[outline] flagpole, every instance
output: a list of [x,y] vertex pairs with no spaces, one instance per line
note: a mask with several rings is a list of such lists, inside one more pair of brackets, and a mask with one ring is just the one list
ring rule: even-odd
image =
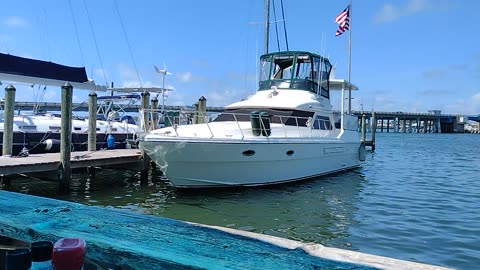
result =
[[351,44],[352,24],[352,0],[350,0],[349,9],[349,32],[348,51],[348,72],[347,76],[348,80],[348,95],[349,99],[348,106],[348,114],[351,114],[351,102],[352,98],[351,87]]

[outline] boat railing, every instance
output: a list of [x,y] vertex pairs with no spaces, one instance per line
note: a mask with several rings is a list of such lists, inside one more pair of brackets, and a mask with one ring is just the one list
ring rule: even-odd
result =
[[[242,139],[252,134],[256,136],[270,136],[273,128],[282,134],[276,133],[275,136],[286,137],[284,138],[293,137],[299,138],[317,137],[323,132],[326,136],[330,132],[334,132],[339,131],[330,120],[330,118],[317,118],[286,115],[273,115],[266,113],[248,113],[226,112],[213,114],[200,111],[171,111],[163,113],[159,110],[145,109],[140,114],[141,118],[145,115],[148,117],[148,132],[163,127],[174,127],[175,133],[178,137],[177,127],[182,125],[197,124],[203,124],[204,129],[203,133],[207,133],[212,138],[217,137],[234,136],[238,136]],[[234,123],[227,128],[227,133],[224,127],[221,131],[214,125],[219,122],[230,122]],[[144,119],[140,119],[143,124]],[[224,135],[229,133],[230,131],[231,135]]]

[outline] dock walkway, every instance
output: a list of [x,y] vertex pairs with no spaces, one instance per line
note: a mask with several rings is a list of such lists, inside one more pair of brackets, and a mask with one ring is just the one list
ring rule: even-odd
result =
[[116,269],[326,269],[416,269],[431,270],[444,268],[345,250],[325,247],[318,244],[306,243],[270,236],[224,228],[216,228],[148,215],[143,215],[125,210],[110,209],[10,192],[0,191],[0,217],[0,235],[27,242],[46,240],[54,241],[66,237],[78,237],[87,241],[87,259],[105,263],[108,267]]
[[[137,165],[141,162],[142,156],[139,149],[111,149],[113,150],[89,151],[71,152],[71,168],[74,169],[78,168],[97,167],[119,165]],[[27,157],[8,157],[0,156],[0,176],[7,176],[17,174],[22,174],[44,172],[57,171],[60,166],[60,153],[47,153],[45,154],[32,154]]]

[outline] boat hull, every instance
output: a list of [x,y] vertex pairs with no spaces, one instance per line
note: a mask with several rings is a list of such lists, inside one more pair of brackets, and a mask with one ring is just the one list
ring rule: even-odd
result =
[[[59,145],[61,134],[58,132],[20,132],[14,131],[13,136],[12,155],[15,156],[19,155],[25,146],[28,150],[29,154],[48,153],[60,152],[60,143]],[[72,133],[72,151],[88,151],[88,133]],[[127,141],[133,141],[135,136],[129,133],[118,133],[112,134],[114,137],[116,149],[123,149],[127,148]],[[96,133],[96,150],[107,148],[107,134],[101,133]],[[2,148],[3,142],[3,131],[0,131],[0,149]],[[0,155],[2,154],[0,150]]]
[[173,185],[179,188],[195,188],[268,185],[296,181],[333,173],[354,168],[359,166],[359,150],[360,144],[356,142],[345,142],[337,139],[309,140],[302,140],[297,142],[290,140],[280,140],[264,142],[246,140],[241,142],[213,140],[196,140],[166,139],[161,141],[155,140],[142,140],[140,146],[165,174]]

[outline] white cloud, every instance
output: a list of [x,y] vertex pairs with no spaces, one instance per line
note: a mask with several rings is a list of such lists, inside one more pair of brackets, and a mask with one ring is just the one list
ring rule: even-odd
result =
[[375,17],[374,21],[377,23],[384,23],[391,22],[397,20],[402,17],[425,11],[430,9],[434,7],[428,0],[409,0],[405,5],[401,5],[395,6],[391,4],[385,4]]
[[459,98],[455,100],[451,100],[448,104],[441,105],[438,109],[442,109],[442,113],[462,114],[469,115],[479,115],[480,113],[480,92],[476,92],[478,93],[472,95],[472,96],[464,98]]
[[181,82],[187,83],[191,81],[192,79],[192,73],[188,71],[186,72],[180,73],[179,72],[176,76],[177,79]]
[[23,17],[17,16],[12,16],[5,18],[3,21],[4,24],[11,27],[27,27],[30,25],[27,19]]

